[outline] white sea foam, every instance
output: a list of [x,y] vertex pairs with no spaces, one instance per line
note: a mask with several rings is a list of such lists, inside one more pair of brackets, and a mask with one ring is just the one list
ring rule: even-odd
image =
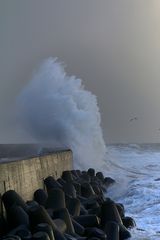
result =
[[109,146],[106,158],[108,161],[106,162],[107,168],[106,175],[109,171],[110,176],[114,177],[117,181],[117,185],[111,188],[108,194],[110,196],[116,201],[122,202],[125,206],[126,211],[126,215],[133,217],[137,223],[137,227],[132,232],[132,240],[156,240],[160,239],[160,181],[157,179],[160,178],[160,147],[159,149],[153,145],[135,145],[134,147],[129,145],[124,146],[120,145],[119,146],[115,146]]
[[74,166],[80,168],[84,168],[93,166],[98,169],[102,169],[101,168],[106,150],[105,144],[103,138],[100,124],[101,120],[98,106],[96,96],[89,91],[85,90],[81,80],[73,76],[67,76],[63,66],[55,59],[49,58],[42,64],[29,83],[21,93],[17,100],[17,106],[18,118],[23,128],[35,138],[37,142],[46,145],[50,145],[54,148],[71,148],[74,156]]

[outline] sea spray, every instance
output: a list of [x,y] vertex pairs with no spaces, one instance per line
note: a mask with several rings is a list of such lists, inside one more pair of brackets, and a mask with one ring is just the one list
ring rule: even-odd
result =
[[64,66],[54,58],[50,58],[45,60],[26,87],[21,92],[17,99],[17,104],[18,120],[21,125],[39,144],[52,146],[54,148],[69,148],[73,150],[74,164],[74,168],[81,168],[94,167],[101,170],[103,163],[106,149],[100,124],[101,124],[101,119],[96,97],[90,92],[84,89],[81,79],[78,79],[74,76],[68,76],[65,71]]

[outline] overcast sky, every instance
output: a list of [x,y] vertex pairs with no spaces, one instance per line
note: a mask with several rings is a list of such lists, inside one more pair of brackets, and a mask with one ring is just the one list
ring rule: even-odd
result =
[[[57,57],[67,65],[66,69],[69,74],[73,74],[82,79],[84,84],[88,90],[92,91],[97,97],[101,113],[104,138],[107,143],[116,142],[160,142],[160,38],[160,0],[26,0],[0,0],[0,112],[0,142],[9,142],[20,141],[20,136],[15,130],[11,115],[11,110],[17,96],[30,78],[31,74],[36,66],[44,59],[51,56]],[[129,119],[137,117],[131,121]]]

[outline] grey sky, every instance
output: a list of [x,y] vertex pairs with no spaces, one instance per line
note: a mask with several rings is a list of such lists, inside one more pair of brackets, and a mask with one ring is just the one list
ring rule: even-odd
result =
[[[57,57],[67,65],[66,69],[69,74],[73,74],[83,79],[84,85],[97,96],[102,118],[102,125],[106,142],[160,142],[160,109],[159,105],[160,99],[160,0],[45,0],[0,0],[0,108],[1,112],[0,119],[0,141],[8,142],[19,141],[20,139],[14,128],[10,114],[12,106],[18,94],[27,82],[33,70],[43,59],[51,56]],[[137,116],[137,120],[133,121],[128,120]]]

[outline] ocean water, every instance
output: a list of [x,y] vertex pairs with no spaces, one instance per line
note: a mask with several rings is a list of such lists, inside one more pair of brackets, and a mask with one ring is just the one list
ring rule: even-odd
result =
[[133,240],[156,240],[160,239],[160,144],[143,144],[139,145],[135,144],[126,145],[119,144],[115,145],[109,145],[107,148],[106,159],[106,163],[103,168],[105,174],[114,178],[118,182],[108,190],[107,196],[111,197],[115,201],[123,203],[126,211],[125,215],[129,216],[134,218],[136,222],[136,228],[131,231]]

